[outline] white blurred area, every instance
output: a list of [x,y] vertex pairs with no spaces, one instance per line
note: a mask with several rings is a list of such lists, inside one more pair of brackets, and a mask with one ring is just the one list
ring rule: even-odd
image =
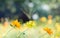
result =
[[41,8],[46,11],[49,11],[50,9],[49,5],[45,4],[42,4]]
[[35,21],[36,20],[39,18],[38,14],[33,14],[32,17]]
[[32,3],[28,3],[28,6],[32,8],[33,6],[34,8],[34,4],[31,2]]

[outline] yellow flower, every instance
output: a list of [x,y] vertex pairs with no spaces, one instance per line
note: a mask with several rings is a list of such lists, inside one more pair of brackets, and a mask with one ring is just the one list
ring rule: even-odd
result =
[[58,23],[56,23],[55,26],[57,31],[60,32],[60,24]]
[[56,33],[56,36],[60,37],[60,34],[58,33]]
[[35,26],[35,22],[34,21],[30,21],[24,24],[29,28],[31,28]]
[[41,17],[40,20],[42,22],[46,22],[47,18],[46,20],[46,17]]
[[47,24],[52,24],[52,20],[50,19],[49,19]]
[[47,24],[50,25],[48,24],[52,24],[53,20],[52,22],[52,15],[48,15],[48,20]]
[[18,28],[22,27],[21,26],[20,22],[17,21],[19,20],[16,20],[12,21],[11,25],[14,26]]
[[51,29],[47,27],[43,29],[50,35],[53,33]]
[[48,15],[48,19],[52,19],[52,15]]

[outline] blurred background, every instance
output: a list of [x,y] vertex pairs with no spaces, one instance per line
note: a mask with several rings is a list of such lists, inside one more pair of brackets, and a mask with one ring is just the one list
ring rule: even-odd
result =
[[23,22],[33,19],[38,19],[43,16],[48,17],[48,15],[52,15],[53,17],[58,16],[60,17],[60,0],[0,0],[0,19],[3,18],[3,19],[7,18],[12,19],[19,19],[20,20],[21,19],[25,21]]

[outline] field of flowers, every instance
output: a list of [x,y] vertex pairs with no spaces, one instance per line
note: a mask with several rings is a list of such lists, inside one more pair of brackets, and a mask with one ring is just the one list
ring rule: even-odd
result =
[[43,17],[37,20],[32,20],[25,22],[27,23],[22,23],[17,20],[17,19],[10,22],[7,22],[7,21],[3,24],[0,23],[0,38],[60,38],[60,22],[56,22],[55,18],[54,20],[50,19],[52,17],[48,17],[50,18],[48,19],[44,17]]

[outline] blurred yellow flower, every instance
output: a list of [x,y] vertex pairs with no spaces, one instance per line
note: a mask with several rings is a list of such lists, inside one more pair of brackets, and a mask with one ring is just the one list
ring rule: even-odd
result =
[[58,33],[55,34],[57,35],[55,36],[60,37],[60,34]]
[[24,24],[29,28],[31,28],[35,26],[36,25],[34,21],[30,21]]
[[46,22],[47,18],[46,20],[46,17],[41,17],[40,20],[42,22]]
[[53,20],[52,22],[52,15],[48,15],[48,20],[47,24],[52,24]]
[[16,27],[19,28],[21,27],[20,21],[19,23],[18,20],[15,20],[11,22],[11,25]]
[[52,15],[48,15],[48,19],[52,19]]
[[56,23],[55,26],[57,31],[60,32],[60,23]]
[[52,20],[50,19],[49,19],[47,24],[52,24]]
[[47,27],[43,29],[50,35],[53,33],[51,29]]

